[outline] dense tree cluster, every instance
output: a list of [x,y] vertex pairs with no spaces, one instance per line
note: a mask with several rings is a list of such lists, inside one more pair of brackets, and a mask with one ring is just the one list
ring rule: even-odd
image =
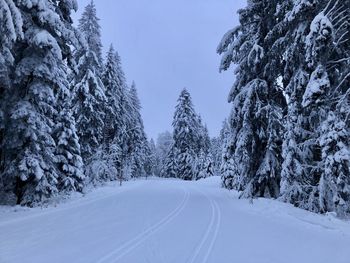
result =
[[179,178],[185,180],[196,180],[210,176],[214,174],[214,170],[211,152],[211,141],[206,126],[202,124],[201,118],[195,111],[193,106],[191,97],[188,91],[185,88],[180,95],[174,116],[173,123],[174,132],[171,138],[169,133],[163,134],[159,139],[159,150],[164,157],[160,159],[161,168],[160,173],[162,177],[168,177]]
[[228,98],[233,107],[229,121],[229,129],[225,141],[221,169],[224,187],[241,191],[243,197],[268,197],[277,198],[301,208],[317,212],[335,212],[342,215],[350,212],[349,131],[350,41],[350,1],[322,0],[249,0],[246,8],[239,11],[240,25],[227,33],[218,47],[218,53],[222,55],[221,70],[228,70],[231,64],[236,64],[235,74],[236,80]]
[[141,108],[135,85],[129,88],[124,75],[118,53],[111,46],[104,64],[99,21],[93,1],[86,7],[80,20],[78,30],[72,25],[71,12],[77,9],[76,0],[61,0],[57,1],[45,0],[0,0],[0,180],[0,200],[6,204],[37,205],[60,193],[75,191],[82,191],[86,184],[97,184],[112,180],[141,176],[150,171],[147,167],[149,146],[145,133],[140,113]]

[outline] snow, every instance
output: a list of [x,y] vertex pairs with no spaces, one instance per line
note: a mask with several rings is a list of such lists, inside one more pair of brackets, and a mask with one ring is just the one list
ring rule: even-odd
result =
[[53,207],[45,208],[18,208],[0,207],[0,262],[12,263],[21,262],[80,262],[84,263],[91,262],[133,262],[202,263],[211,262],[230,263],[234,262],[249,263],[294,263],[298,262],[337,263],[348,263],[350,258],[350,223],[335,218],[331,214],[323,216],[295,208],[290,205],[267,199],[258,199],[253,201],[238,199],[238,193],[220,188],[220,177],[212,177],[198,182],[186,182],[173,179],[155,179],[131,181],[120,187],[115,183],[86,194],[84,197],[77,195],[71,200]]
[[36,32],[31,40],[33,43],[35,45],[41,48],[46,47],[50,47],[54,53],[56,57],[60,60],[62,60],[62,53],[59,45],[56,40],[48,31],[44,30],[37,30],[37,32]]

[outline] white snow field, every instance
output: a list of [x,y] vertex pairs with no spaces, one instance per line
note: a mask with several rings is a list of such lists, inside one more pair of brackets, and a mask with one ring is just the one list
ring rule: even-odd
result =
[[238,199],[237,194],[220,188],[220,178],[215,177],[197,182],[154,179],[129,182],[122,187],[111,185],[95,190],[84,197],[80,197],[54,207],[42,209],[0,208],[0,263],[63,263],[70,262],[115,263],[119,262],[130,263],[262,263],[350,263],[350,223],[339,220],[330,215],[325,216],[313,214],[273,200],[260,199],[253,202]]

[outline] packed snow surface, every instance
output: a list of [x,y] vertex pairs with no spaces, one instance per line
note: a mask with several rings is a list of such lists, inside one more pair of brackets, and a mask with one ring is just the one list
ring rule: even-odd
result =
[[0,263],[78,262],[109,263],[119,262],[132,263],[144,262],[175,263],[293,263],[299,262],[318,263],[350,263],[350,223],[335,218],[331,215],[316,215],[273,200],[260,199],[252,201],[238,199],[238,194],[220,188],[220,178],[214,177],[198,182],[188,182],[173,180],[152,179],[128,182],[121,187],[116,184],[107,186],[89,193],[84,197],[77,197],[56,207],[28,209],[0,207]]

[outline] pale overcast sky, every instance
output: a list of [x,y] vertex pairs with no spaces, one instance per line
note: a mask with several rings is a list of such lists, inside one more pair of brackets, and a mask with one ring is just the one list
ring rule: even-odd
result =
[[[234,79],[233,70],[219,74],[218,70],[220,58],[216,53],[216,47],[224,34],[238,23],[237,10],[246,4],[246,0],[178,0],[174,1],[158,0],[95,0],[98,15],[102,29],[102,40],[105,51],[112,42],[121,56],[125,73],[130,84],[135,79],[143,109],[142,114],[147,134],[151,138],[156,138],[158,134],[166,130],[172,131],[171,125],[177,98],[183,88],[187,87],[192,96],[196,111],[202,115],[203,120],[208,126],[211,136],[216,136],[219,132],[222,122],[229,114],[230,106],[227,102],[227,96]],[[78,0],[79,10],[75,16],[76,21],[90,0]]]

